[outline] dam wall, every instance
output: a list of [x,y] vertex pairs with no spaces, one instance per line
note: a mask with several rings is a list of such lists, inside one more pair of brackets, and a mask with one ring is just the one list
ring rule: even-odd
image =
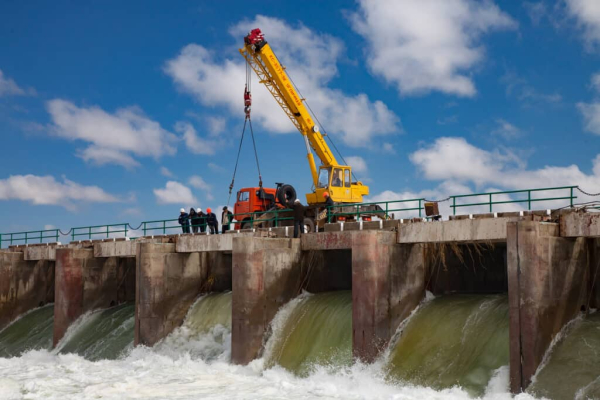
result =
[[74,242],[67,245],[19,246],[0,251],[0,327],[30,309],[50,301],[55,301],[54,343],[60,340],[70,325],[85,312],[135,300],[135,344],[152,346],[181,325],[190,306],[204,293],[232,291],[232,362],[245,365],[261,355],[272,319],[282,306],[305,290],[314,293],[343,290],[352,292],[352,355],[364,362],[373,362],[389,344],[400,324],[424,300],[427,290],[435,295],[507,293],[509,299],[510,355],[511,391],[518,393],[526,389],[552,340],[571,319],[600,305],[600,219],[596,213],[564,212],[552,215],[545,212],[487,214],[453,218],[449,221],[397,220],[327,224],[323,232],[305,234],[299,239],[293,239],[289,228],[270,228],[232,231],[224,235],[187,234],[146,237],[133,240],[113,240]]

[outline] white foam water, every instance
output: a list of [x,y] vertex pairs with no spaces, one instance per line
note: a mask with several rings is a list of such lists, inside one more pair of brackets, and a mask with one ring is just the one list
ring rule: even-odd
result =
[[[244,366],[230,364],[230,329],[220,324],[200,335],[185,324],[154,348],[140,347],[133,349],[124,357],[114,360],[89,361],[78,355],[44,351],[31,351],[14,358],[0,358],[0,400],[13,400],[128,399],[170,399],[174,400],[219,399],[328,399],[461,400],[472,399],[467,392],[458,387],[442,390],[416,386],[391,384],[386,378],[380,363],[371,365],[357,364],[333,371],[329,368],[316,366],[308,377],[299,377],[278,366],[264,370],[263,358]],[[513,398],[508,391],[508,368],[502,367],[494,373],[482,398],[486,400],[508,400]],[[282,309],[271,328],[275,338],[286,317],[302,298]],[[514,398],[520,400],[534,399],[530,394],[520,394]],[[81,323],[93,316],[86,314]],[[267,353],[271,350],[267,342]],[[71,336],[75,329],[66,335]]]

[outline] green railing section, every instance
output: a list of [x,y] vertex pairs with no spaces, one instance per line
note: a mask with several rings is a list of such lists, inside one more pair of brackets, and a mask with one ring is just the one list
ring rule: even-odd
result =
[[[73,241],[127,237],[133,240],[132,234],[139,236],[162,235],[173,233],[182,233],[182,228],[177,219],[165,219],[167,220],[144,221],[136,229],[127,223],[91,226],[71,228],[68,232],[64,233],[58,229],[52,229],[33,231],[6,233],[0,234],[0,248],[7,245],[29,244],[51,242],[58,242],[62,238],[69,238]],[[527,204],[527,210],[531,210],[536,203],[543,202],[553,202],[560,206],[557,202],[563,201],[564,206],[573,206],[576,198],[575,190],[582,190],[577,186],[558,187],[491,192],[449,196],[450,206],[454,215],[461,209],[472,207],[485,207],[486,211],[494,212],[494,206],[510,204]],[[393,214],[400,213],[409,213],[413,216],[423,217],[425,198],[411,199],[353,204],[341,204],[330,207],[327,218],[330,223],[334,216],[354,217],[358,220],[366,214],[379,216],[383,219],[388,218]],[[283,222],[293,220],[289,209],[279,209],[266,212],[252,212],[235,214],[230,225],[242,228],[251,228],[257,223],[264,223],[274,227],[281,226]],[[190,225],[190,232],[197,225],[198,231],[208,230],[206,224]],[[217,215],[221,232],[221,215]]]
[[51,229],[49,230],[42,230],[36,231],[20,232],[0,234],[0,248],[2,248],[5,243],[9,245],[35,243],[43,243],[49,239],[51,239],[54,241],[58,241],[59,237],[59,229]]
[[[558,187],[534,189],[530,189],[482,193],[454,196],[450,196],[452,212],[455,216],[458,208],[482,206],[487,206],[490,213],[494,211],[492,206],[503,204],[527,204],[527,210],[532,210],[532,203],[564,200],[568,200],[571,207],[572,207],[577,196],[573,195],[578,186],[566,186],[562,187]],[[517,195],[522,198],[503,200],[494,200],[501,196],[507,195]],[[466,199],[478,198],[474,202],[470,203],[457,203],[457,200]],[[554,192],[548,197],[537,197],[541,192]]]
[[422,217],[424,207],[425,199],[421,198],[417,199],[411,199],[377,202],[334,205],[328,208],[327,219],[330,224],[334,217],[355,217],[357,221],[364,215],[380,215],[382,219],[386,219],[392,214],[400,213],[405,212],[418,212],[418,216]]

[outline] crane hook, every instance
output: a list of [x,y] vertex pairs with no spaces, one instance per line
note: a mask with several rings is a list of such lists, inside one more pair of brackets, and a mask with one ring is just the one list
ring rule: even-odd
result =
[[247,83],[244,92],[244,106],[245,104],[244,110],[247,118],[251,117],[250,116],[252,99],[251,93],[248,89]]

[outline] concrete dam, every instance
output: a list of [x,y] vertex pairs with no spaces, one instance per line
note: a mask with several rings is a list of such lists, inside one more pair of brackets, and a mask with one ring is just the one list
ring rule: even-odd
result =
[[[149,236],[134,240],[116,239],[16,246],[0,251],[0,368],[20,369],[9,358],[23,354],[46,366],[48,376],[59,378],[61,369],[54,366],[78,353],[77,365],[91,373],[99,367],[95,360],[122,360],[111,368],[120,375],[151,357],[152,362],[142,368],[167,381],[167,368],[210,375],[206,365],[227,375],[235,368],[248,368],[242,375],[260,372],[258,379],[266,379],[275,392],[284,375],[292,398],[297,379],[344,379],[348,374],[356,381],[368,376],[370,390],[349,385],[348,392],[335,395],[348,398],[392,398],[398,387],[408,384],[414,398],[434,397],[430,391],[458,390],[470,397],[487,397],[498,382],[506,381],[511,392],[555,399],[600,397],[600,320],[595,312],[600,303],[600,213],[566,211],[549,215],[546,211],[490,214],[455,217],[447,221],[397,220],[325,225],[325,231],[293,239],[287,228],[240,230],[221,235],[193,234]],[[118,386],[102,389],[104,393],[119,393]],[[190,363],[189,357],[203,359],[201,366]],[[97,394],[86,376],[86,390]]]

